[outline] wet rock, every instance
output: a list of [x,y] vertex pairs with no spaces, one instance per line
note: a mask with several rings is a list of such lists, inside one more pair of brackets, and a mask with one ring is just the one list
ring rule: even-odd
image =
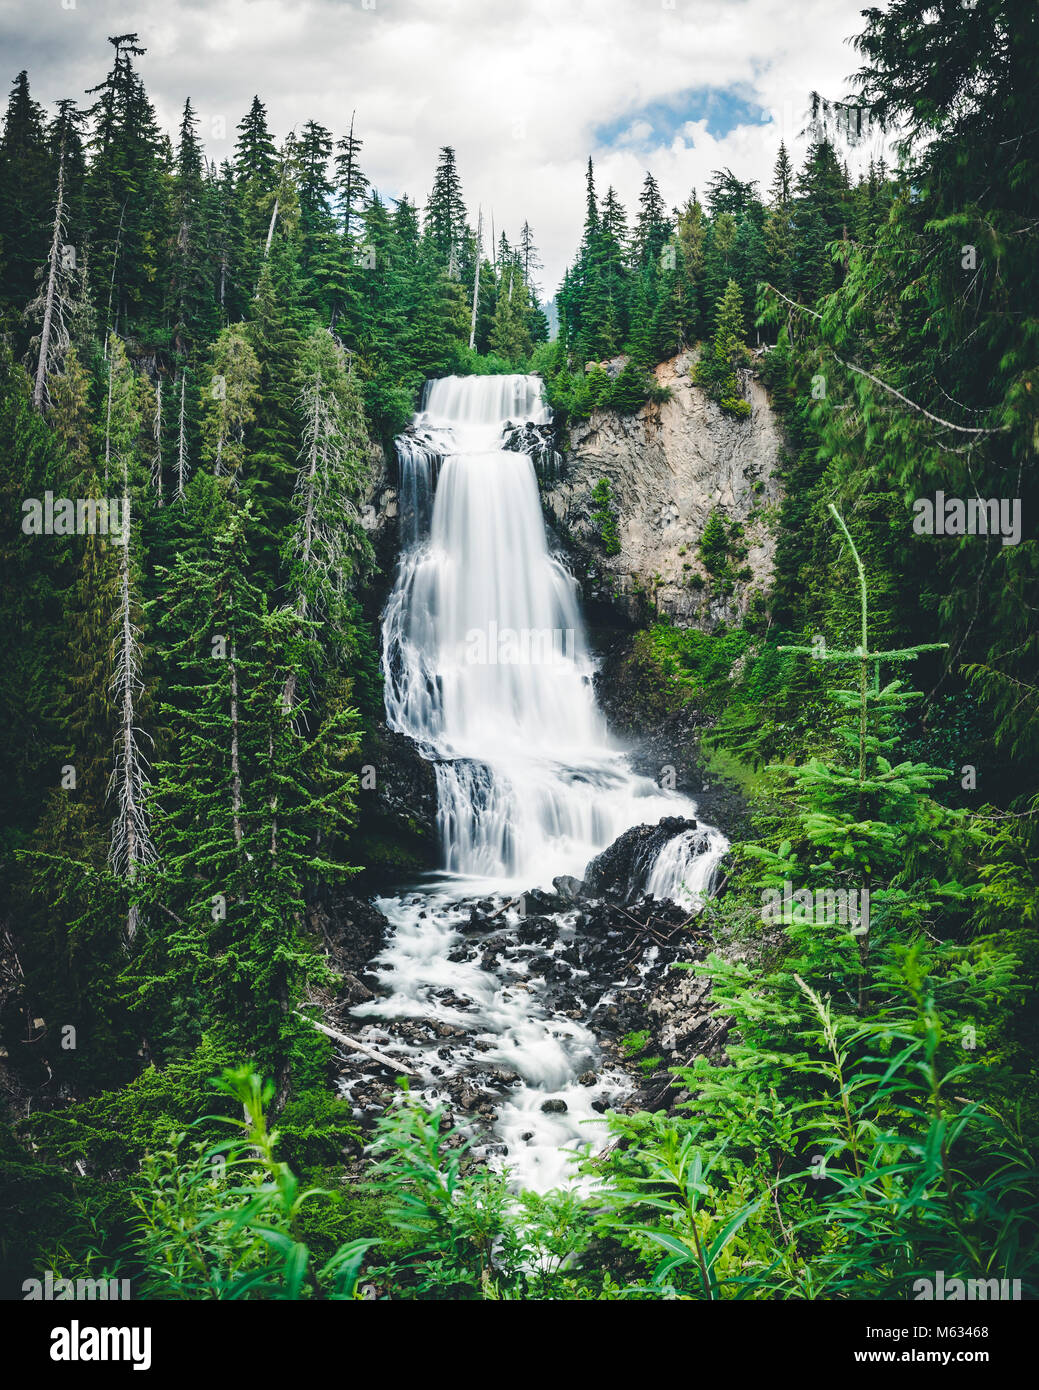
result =
[[539,425],[531,421],[513,425],[507,421],[502,446],[503,450],[526,453],[531,459],[538,477],[546,484],[552,483],[560,476],[563,464],[562,456],[557,449],[554,429],[551,424]]
[[542,1112],[548,1114],[555,1114],[566,1113],[568,1109],[567,1103],[561,1099],[550,1099],[543,1102],[540,1107]]
[[449,989],[434,991],[434,995],[439,1002],[447,1007],[465,1011],[471,1010],[473,1006],[473,1001],[457,994]]
[[580,1084],[587,1087],[594,1086],[598,1080],[595,1072],[591,1070],[587,1070],[580,1075],[578,1079]]
[[352,1007],[369,1001],[376,997],[374,991],[366,986],[357,976],[351,973],[347,973],[343,975],[338,994],[337,1001],[340,1006],[345,1005]]
[[554,941],[558,934],[559,927],[557,922],[550,918],[541,916],[526,917],[521,921],[516,933],[517,941],[526,944],[534,943],[546,945]]
[[567,903],[575,903],[580,899],[584,886],[582,881],[570,875],[563,875],[555,878],[552,881],[558,895]]
[[607,895],[625,903],[631,901],[641,893],[653,864],[662,849],[675,836],[698,828],[695,820],[678,817],[665,817],[656,825],[642,825],[630,828],[588,864],[584,881],[586,894],[593,897]]
[[494,1066],[487,1069],[487,1075],[503,1084],[510,1085],[520,1080],[519,1074],[515,1071],[504,1066]]
[[[382,913],[367,899],[350,893],[338,892],[311,906],[308,916],[311,927],[322,934],[335,969],[343,975],[352,977],[352,988],[371,989],[373,977],[363,973],[366,965],[382,948],[389,925]],[[361,1002],[362,995],[349,1003]]]
[[522,899],[523,915],[526,917],[559,911],[561,904],[556,896],[539,889],[530,889],[524,893]]
[[432,764],[422,757],[412,740],[379,724],[369,731],[361,751],[360,764],[374,768],[374,786],[361,785],[358,794],[358,826],[353,846],[356,862],[366,865],[365,879],[380,884],[436,867],[439,857],[436,780]]

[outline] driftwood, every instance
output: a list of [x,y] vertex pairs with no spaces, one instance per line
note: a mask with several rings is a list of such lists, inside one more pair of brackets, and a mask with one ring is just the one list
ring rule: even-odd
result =
[[504,903],[488,915],[484,920],[491,921],[498,917],[509,909],[522,901],[525,895],[521,894],[513,899]]
[[346,1047],[364,1054],[399,1073],[415,1076],[421,1075],[416,1070],[389,1056],[323,1024],[297,1010],[298,1015],[328,1037]]

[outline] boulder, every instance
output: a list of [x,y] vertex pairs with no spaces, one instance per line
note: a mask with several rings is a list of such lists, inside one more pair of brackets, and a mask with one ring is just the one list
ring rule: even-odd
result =
[[643,892],[646,880],[654,862],[662,849],[675,836],[698,828],[695,820],[679,817],[666,817],[655,825],[641,825],[629,829],[590,862],[585,872],[584,891],[588,897],[608,897],[625,902],[631,902]]

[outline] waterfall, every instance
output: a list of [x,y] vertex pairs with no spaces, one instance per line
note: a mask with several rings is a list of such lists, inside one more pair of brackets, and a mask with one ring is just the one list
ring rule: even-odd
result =
[[[422,892],[379,901],[396,931],[375,966],[387,996],[355,1010],[361,1018],[389,1020],[435,1017],[453,1027],[478,1025],[483,1046],[521,1078],[499,1113],[498,1130],[508,1147],[507,1161],[528,1186],[544,1187],[565,1177],[563,1145],[592,1137],[580,1128],[598,1091],[576,1085],[577,1071],[596,1055],[595,1038],[583,1024],[545,1011],[535,998],[487,970],[450,959],[459,937],[459,899],[476,894],[512,895],[567,873],[579,877],[588,861],[630,827],[696,811],[693,802],[631,770],[624,748],[611,739],[593,693],[594,672],[574,579],[549,546],[531,457],[501,445],[517,425],[550,423],[539,377],[518,375],[446,378],[427,383],[420,412],[398,444],[402,506],[402,547],[396,581],[383,615],[383,664],[387,724],[412,739],[435,766],[445,876]],[[648,890],[692,907],[698,903],[727,844],[721,833],[705,828],[669,841],[650,871]],[[437,992],[471,1000],[468,1012],[441,1005]],[[566,1116],[539,1110],[545,1099],[565,1099]],[[429,1081],[444,1073],[442,1049]]]

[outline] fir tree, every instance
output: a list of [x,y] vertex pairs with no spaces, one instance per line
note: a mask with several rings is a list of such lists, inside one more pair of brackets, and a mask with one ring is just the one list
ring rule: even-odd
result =
[[424,232],[432,247],[436,266],[445,272],[453,267],[455,273],[453,278],[457,278],[462,268],[458,261],[466,230],[466,214],[454,148],[445,145],[441,150],[431,192],[426,206]]
[[736,371],[749,359],[744,341],[743,304],[739,286],[735,280],[730,280],[718,303],[715,316],[717,324],[712,345],[705,347],[695,370],[695,378],[726,411],[739,417],[750,415],[750,403],[744,400]]
[[212,348],[212,370],[208,386],[203,389],[202,452],[204,460],[210,463],[215,475],[236,479],[244,461],[246,428],[254,421],[259,396],[260,362],[250,343],[246,326],[238,324],[226,328],[218,336]]
[[23,307],[32,293],[40,263],[44,258],[54,220],[54,185],[51,176],[43,109],[30,95],[27,73],[23,70],[17,76],[9,98],[0,145],[0,222],[5,230],[0,255],[0,291],[5,301]]
[[349,134],[336,143],[335,170],[335,185],[342,222],[343,236],[349,246],[355,233],[369,185],[369,180],[360,167],[360,153],[363,146],[362,140],[354,135],[354,119],[356,113],[352,112]]

